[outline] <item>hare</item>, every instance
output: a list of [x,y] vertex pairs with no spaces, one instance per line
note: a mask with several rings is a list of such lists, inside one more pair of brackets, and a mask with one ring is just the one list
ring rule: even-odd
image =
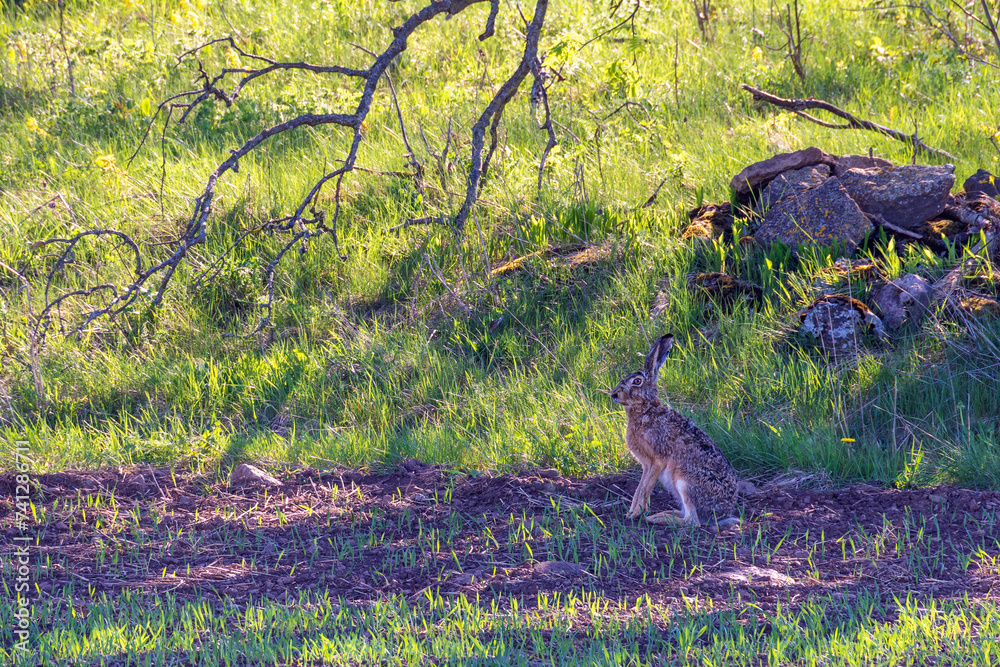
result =
[[625,376],[610,394],[612,400],[625,407],[627,416],[626,442],[630,452],[642,465],[642,475],[632,500],[627,517],[635,518],[648,509],[650,495],[658,479],[680,502],[683,511],[666,511],[646,516],[647,521],[657,524],[703,524],[727,525],[740,522],[735,516],[738,479],[729,461],[711,438],[688,419],[659,401],[657,383],[658,372],[673,347],[673,335],[667,334],[658,339],[652,346],[646,358],[644,369]]

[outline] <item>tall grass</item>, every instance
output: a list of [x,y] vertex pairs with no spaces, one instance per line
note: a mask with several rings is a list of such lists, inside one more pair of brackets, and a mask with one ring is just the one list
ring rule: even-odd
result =
[[[246,458],[356,466],[410,457],[493,469],[523,462],[556,466],[570,474],[601,472],[627,465],[621,435],[625,417],[605,397],[620,375],[639,365],[649,341],[668,329],[679,338],[675,356],[661,374],[661,391],[719,441],[741,471],[823,470],[835,479],[880,479],[901,484],[958,481],[989,486],[997,481],[996,319],[974,319],[972,328],[933,317],[920,333],[871,350],[856,363],[831,365],[795,335],[796,311],[819,293],[816,278],[835,257],[821,254],[795,264],[726,244],[692,245],[679,242],[684,210],[703,200],[728,199],[728,180],[746,164],[774,153],[815,144],[832,153],[867,153],[870,149],[896,162],[909,162],[906,145],[872,134],[827,129],[759,107],[738,89],[741,81],[787,96],[815,95],[958,155],[958,179],[998,161],[990,141],[1000,91],[994,69],[962,58],[911,9],[857,12],[825,0],[801,3],[810,40],[803,85],[777,51],[767,8],[750,2],[719,6],[715,41],[704,43],[685,4],[650,5],[642,10],[633,33],[622,30],[585,45],[589,37],[616,23],[604,6],[581,0],[558,3],[551,10],[543,50],[564,77],[551,91],[561,144],[548,161],[537,193],[537,163],[543,144],[524,95],[509,107],[502,124],[504,142],[478,208],[479,232],[457,239],[447,229],[386,230],[407,217],[452,211],[468,165],[469,123],[517,57],[517,21],[505,13],[494,39],[477,41],[488,8],[425,26],[392,70],[410,135],[423,137],[435,153],[450,145],[443,175],[422,140],[429,187],[421,194],[411,179],[360,172],[347,183],[340,258],[322,239],[303,255],[288,256],[278,273],[279,304],[272,329],[243,338],[260,317],[261,271],[284,241],[261,236],[227,256],[216,278],[194,293],[189,287],[239,232],[292,209],[311,185],[342,154],[349,136],[323,128],[280,136],[221,183],[208,241],[180,268],[163,307],[150,322],[136,314],[95,326],[80,340],[50,331],[41,358],[46,397],[37,396],[28,370],[19,362],[27,343],[24,297],[13,278],[0,273],[4,365],[0,368],[0,431],[3,438],[29,440],[41,469],[170,460],[204,467]],[[56,11],[51,2],[4,9],[0,37],[0,261],[23,270],[37,285],[52,267],[53,257],[31,243],[51,236],[67,236],[87,226],[119,228],[150,244],[170,241],[189,214],[206,176],[231,150],[262,127],[303,112],[347,109],[359,93],[348,82],[288,74],[257,82],[231,107],[210,103],[160,140],[157,101],[191,86],[195,62],[176,63],[175,56],[207,39],[234,33],[248,48],[288,58],[364,66],[367,57],[349,42],[377,49],[412,2],[68,3],[66,30],[78,95],[68,93]],[[407,168],[389,91],[380,88],[359,163],[384,172]],[[724,269],[767,288],[765,303],[731,309],[705,303],[686,289],[686,275]],[[96,280],[124,280],[130,268],[104,241],[82,244],[53,289],[68,290]],[[949,259],[906,253],[901,259],[873,238],[867,249],[887,270],[918,270],[932,277],[950,267]],[[559,245],[563,252],[528,257],[515,272],[489,273],[509,259]],[[567,244],[603,244],[597,259],[574,262]],[[650,302],[660,293],[670,300],[665,314],[649,316]],[[223,66],[224,49],[207,50],[204,67]],[[638,208],[662,180],[656,206]],[[148,123],[154,130],[130,164]],[[162,257],[168,246],[150,245],[148,257]]]

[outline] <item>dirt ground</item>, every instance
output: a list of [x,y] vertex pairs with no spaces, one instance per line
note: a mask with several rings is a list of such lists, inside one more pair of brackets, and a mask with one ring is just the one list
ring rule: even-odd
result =
[[[698,598],[723,608],[733,600],[752,601],[765,611],[822,592],[851,600],[860,593],[882,596],[996,597],[1000,590],[1000,493],[946,487],[899,490],[864,483],[845,488],[803,488],[793,480],[760,485],[757,495],[743,498],[743,525],[725,529],[656,527],[624,517],[638,474],[572,480],[546,470],[491,476],[406,461],[393,472],[297,470],[284,475],[281,486],[231,488],[226,481],[152,467],[39,475],[33,500],[44,512],[34,530],[40,539],[32,558],[51,563],[39,583],[42,595],[75,597],[124,589],[214,600],[291,599],[308,588],[359,603],[395,594],[415,598],[428,589],[482,600],[515,596],[530,608],[541,592],[585,589],[616,599],[646,595],[662,605],[682,605]],[[0,475],[0,551],[13,550],[13,475]],[[652,510],[670,508],[671,498],[660,488],[652,498]]]

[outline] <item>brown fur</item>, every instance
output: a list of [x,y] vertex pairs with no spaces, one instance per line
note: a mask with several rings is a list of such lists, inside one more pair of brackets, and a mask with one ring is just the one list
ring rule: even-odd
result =
[[633,519],[648,509],[650,495],[658,479],[674,494],[684,509],[680,512],[662,512],[646,517],[650,522],[671,524],[734,523],[738,480],[729,461],[714,442],[690,420],[660,402],[657,387],[658,371],[672,348],[674,338],[669,334],[655,341],[647,357],[644,369],[627,375],[611,393],[612,399],[626,408],[627,419],[626,440],[629,451],[642,464],[643,473],[632,500],[628,516]]

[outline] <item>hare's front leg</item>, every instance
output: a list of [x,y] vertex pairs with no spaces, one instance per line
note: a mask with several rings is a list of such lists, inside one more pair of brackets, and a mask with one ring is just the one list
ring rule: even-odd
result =
[[634,518],[642,512],[642,500],[640,494],[644,481],[648,478],[650,467],[649,462],[642,459],[638,459],[642,467],[642,473],[640,479],[633,496],[627,516],[629,519]]
[[665,466],[665,463],[659,462],[655,461],[642,462],[643,468],[643,472],[633,497],[632,505],[628,514],[629,519],[635,518],[647,510],[648,510],[650,496],[657,481]]

